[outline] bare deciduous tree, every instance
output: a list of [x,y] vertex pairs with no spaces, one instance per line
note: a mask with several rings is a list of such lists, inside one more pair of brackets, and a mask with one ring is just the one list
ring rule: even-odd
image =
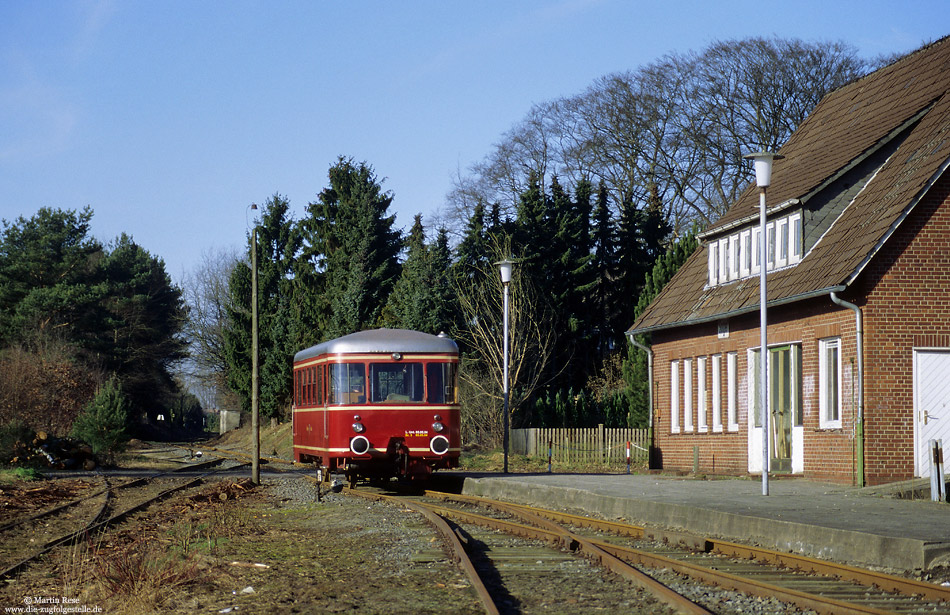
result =
[[483,161],[471,167],[469,176],[459,175],[454,192],[449,195],[449,208],[459,224],[471,214],[473,203],[499,203],[503,213],[513,210],[532,172],[545,187],[555,177],[604,181],[616,203],[631,202],[645,205],[651,197],[658,197],[677,237],[697,222],[703,226],[719,217],[751,180],[751,171],[741,155],[757,149],[778,149],[826,93],[860,76],[886,60],[864,61],[850,45],[838,42],[807,43],[796,39],[752,39],[716,42],[700,53],[670,54],[645,67],[600,78],[579,95],[533,106],[525,118],[505,134]]
[[230,395],[226,382],[227,364],[224,349],[224,331],[227,321],[227,306],[230,300],[228,284],[231,274],[240,258],[235,251],[206,251],[199,266],[186,278],[184,284],[185,299],[190,308],[187,334],[191,342],[191,359],[187,377],[193,387],[198,387],[202,404],[213,407],[222,405],[221,395]]
[[[455,337],[465,352],[461,373],[463,389],[463,437],[466,441],[499,442],[502,433],[503,309],[503,290],[498,270],[494,267],[477,270],[475,278],[456,285],[464,324]],[[509,288],[509,409],[512,416],[523,400],[529,397],[541,383],[542,374],[551,355],[554,336],[551,327],[541,320],[542,311],[537,304],[536,293],[525,276],[520,276],[516,265]],[[500,260],[510,253],[507,242],[493,247],[494,260]]]

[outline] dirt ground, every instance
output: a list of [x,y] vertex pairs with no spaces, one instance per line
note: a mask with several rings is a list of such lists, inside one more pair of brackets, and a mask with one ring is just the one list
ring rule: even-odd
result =
[[106,538],[58,551],[0,588],[0,607],[72,607],[75,612],[128,613],[381,613],[481,613],[467,581],[443,555],[424,521],[413,512],[330,493],[317,502],[315,486],[299,477],[265,478],[257,489],[245,481],[228,480],[204,485],[199,491],[167,502],[108,534]]

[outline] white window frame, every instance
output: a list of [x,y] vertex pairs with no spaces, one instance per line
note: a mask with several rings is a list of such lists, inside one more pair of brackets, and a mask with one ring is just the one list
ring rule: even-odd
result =
[[766,228],[767,246],[767,272],[774,270],[776,265],[776,245],[777,241],[776,232],[776,226],[774,221],[768,223]]
[[739,432],[738,411],[737,407],[738,397],[738,367],[737,362],[738,356],[737,352],[728,352],[727,357],[727,427],[729,432]]
[[709,431],[707,417],[708,395],[708,385],[706,371],[708,361],[708,357],[699,357],[697,360],[697,368],[696,372],[697,380],[697,428],[700,433],[705,433]]
[[[840,429],[842,425],[842,374],[841,337],[819,339],[819,428],[824,429]],[[829,370],[829,353],[833,348],[837,364],[834,368],[836,383],[830,383],[828,378]],[[831,417],[832,410],[829,406],[830,386],[835,388],[834,392],[837,404]]]
[[740,255],[741,253],[739,239],[739,234],[729,236],[729,280],[735,280],[740,278]]
[[751,274],[752,256],[752,240],[751,242],[752,233],[751,229],[740,232],[739,239],[741,260],[740,263],[740,277],[747,277]]
[[753,275],[759,274],[761,269],[761,226],[757,226],[751,230],[753,247],[751,269],[750,273]]
[[796,264],[801,261],[803,248],[803,239],[802,214],[800,212],[789,215],[789,243],[790,247],[789,256],[789,264]]
[[709,243],[707,247],[708,253],[709,286],[713,286],[717,285],[719,281],[718,274],[719,268],[718,251],[719,243],[717,241]]
[[783,267],[788,264],[789,248],[789,222],[788,218],[781,218],[776,221],[776,229],[775,264],[776,268]]
[[683,431],[690,432],[694,431],[692,384],[692,368],[693,362],[692,358],[683,360],[683,409],[684,413],[683,420]]
[[713,432],[723,432],[722,413],[722,375],[721,371],[722,365],[722,354],[712,355],[711,366],[712,414],[712,426]]
[[[761,226],[756,225],[733,234],[708,243],[708,282],[710,287],[760,274],[761,266]],[[767,248],[767,271],[794,265],[800,262],[803,256],[803,241],[802,212],[798,212],[773,220],[766,225]]]
[[719,277],[720,284],[729,280],[729,239],[727,237],[719,240]]
[[671,397],[670,401],[671,423],[671,433],[680,433],[680,404],[679,402],[681,393],[679,383],[679,360],[673,360],[670,365]]

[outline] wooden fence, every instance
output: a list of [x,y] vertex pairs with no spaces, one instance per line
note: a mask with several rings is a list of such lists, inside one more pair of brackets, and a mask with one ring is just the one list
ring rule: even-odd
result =
[[630,454],[632,462],[648,460],[649,446],[646,429],[635,429],[605,428],[601,425],[595,428],[540,428],[512,429],[510,435],[510,449],[512,453],[534,457],[539,456],[547,458],[550,449],[552,463],[569,463],[574,462],[613,465],[621,465],[626,463],[627,443],[630,442]]

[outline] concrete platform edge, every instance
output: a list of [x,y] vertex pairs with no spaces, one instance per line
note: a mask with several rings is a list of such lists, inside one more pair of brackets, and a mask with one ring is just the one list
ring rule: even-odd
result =
[[604,495],[581,489],[531,484],[500,478],[467,478],[463,482],[463,494],[481,496],[541,507],[563,507],[579,510],[613,520],[621,520],[689,532],[736,542],[748,542],[771,549],[860,565],[905,569],[925,569],[938,563],[945,563],[950,557],[950,542],[935,543],[911,538],[898,538],[792,522],[762,517],[742,515],[683,505]]

